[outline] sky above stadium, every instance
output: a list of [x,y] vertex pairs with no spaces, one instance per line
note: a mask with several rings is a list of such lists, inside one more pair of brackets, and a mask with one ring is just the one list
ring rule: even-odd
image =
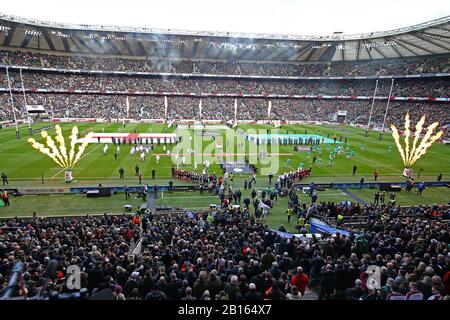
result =
[[0,13],[17,15],[23,17],[49,21],[82,24],[93,24],[201,31],[220,31],[254,33],[318,35],[329,35],[336,31],[348,34],[389,30],[413,25],[450,15],[450,0],[329,0],[160,0],[79,0],[75,1],[45,0],[31,1],[16,0],[12,1],[3,1],[0,9]]

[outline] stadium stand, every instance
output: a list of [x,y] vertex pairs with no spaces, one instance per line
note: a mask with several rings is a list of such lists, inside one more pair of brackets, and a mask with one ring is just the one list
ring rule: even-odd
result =
[[346,63],[338,62],[328,64],[324,63],[302,64],[289,64],[230,62],[224,62],[161,60],[154,60],[139,58],[107,58],[100,56],[66,56],[16,51],[1,51],[0,58],[3,64],[32,67],[42,67],[64,69],[76,69],[110,71],[125,71],[187,73],[230,75],[277,76],[305,76],[309,77],[328,76],[369,76],[376,75],[380,76],[409,75],[425,73],[444,73],[449,71],[448,56],[435,57],[383,60]]
[[[412,293],[420,292],[424,300],[448,299],[450,292],[447,246],[449,239],[448,224],[432,217],[439,211],[446,219],[450,219],[450,210],[447,206],[411,208],[404,212],[398,207],[388,205],[360,207],[358,203],[347,206],[331,203],[321,203],[311,206],[301,204],[298,217],[323,216],[335,217],[339,214],[368,216],[368,221],[363,228],[355,227],[349,238],[343,235],[313,237],[306,242],[296,237],[284,238],[275,232],[267,229],[250,215],[250,209],[235,209],[231,206],[216,210],[178,214],[145,215],[142,220],[142,228],[132,222],[131,216],[116,216],[106,215],[99,217],[13,219],[2,221],[0,231],[1,243],[0,289],[6,286],[10,272],[17,261],[24,261],[26,270],[19,289],[13,294],[24,297],[34,297],[42,287],[47,265],[54,259],[59,261],[56,277],[46,290],[64,295],[71,291],[63,285],[69,264],[80,266],[82,288],[87,290],[87,296],[106,288],[113,289],[115,299],[147,299],[151,300],[184,299],[191,290],[194,299],[202,299],[259,300],[263,298],[273,300],[292,299],[293,294],[300,300],[308,283],[311,290],[317,290],[320,299],[392,300],[400,295],[409,300]],[[379,295],[365,285],[368,264],[381,267],[382,290]],[[142,240],[139,254],[131,254],[131,247]],[[295,192],[290,191],[291,200],[295,202]],[[307,233],[307,224],[299,232]],[[412,214],[407,219],[401,214]],[[384,219],[375,219],[379,214]],[[269,203],[269,199],[261,200]]]
[[[223,206],[203,211],[169,210],[157,214],[92,216],[51,218],[43,217],[6,219],[0,221],[0,290],[7,289],[15,264],[23,263],[23,274],[9,293],[15,297],[31,299],[41,295],[64,299],[64,295],[81,292],[80,300],[110,288],[115,300],[301,300],[307,289],[316,292],[319,299],[374,300],[450,300],[449,205],[400,208],[392,204],[373,205],[321,203],[310,205],[298,202],[292,177],[276,193],[290,198],[288,204],[296,210],[294,218],[305,222],[298,227],[299,235],[282,236],[282,230],[270,230],[261,219],[261,208],[269,208],[277,202],[272,196],[259,195],[247,205],[237,207],[233,192],[222,188],[218,193]],[[366,126],[368,121],[376,80],[378,84],[371,125],[378,128],[382,124],[392,78],[394,82],[387,122],[400,125],[407,111],[415,122],[425,113],[428,123],[438,121],[445,127],[450,122],[448,81],[449,73],[448,29],[435,30],[441,25],[448,26],[448,19],[395,34],[369,36],[375,49],[364,47],[355,39],[327,40],[332,46],[318,46],[316,41],[298,40],[257,39],[252,43],[258,50],[242,49],[233,59],[224,51],[215,47],[220,38],[214,36],[166,35],[174,44],[166,46],[174,55],[152,56],[149,44],[138,44],[137,39],[112,39],[108,54],[78,45],[89,30],[74,31],[68,39],[51,32],[55,26],[34,23],[35,30],[43,30],[48,36],[44,47],[35,46],[36,39],[23,40],[24,26],[32,22],[2,15],[0,21],[10,29],[8,37],[1,29],[0,72],[0,121],[11,124],[13,119],[12,95],[17,117],[23,121],[27,116],[22,85],[29,105],[44,105],[47,119],[65,118],[182,120],[186,119],[230,121],[237,120],[257,121],[262,120],[336,122],[337,111],[346,111],[345,124]],[[337,224],[339,215],[350,235],[336,234],[310,235],[309,219],[313,217]],[[81,289],[71,290],[65,285],[70,264],[81,269]],[[380,267],[381,289],[377,291],[367,287],[368,265]],[[412,46],[406,37],[418,29],[439,32],[434,36]],[[341,40],[354,47],[355,54],[350,58],[336,48]],[[57,260],[56,272],[49,283],[46,269]],[[189,42],[193,53],[181,53],[181,41]],[[280,53],[274,51],[286,45],[286,50]],[[270,116],[268,112],[269,100],[272,106]],[[305,46],[301,49],[294,46],[300,43]],[[169,108],[165,114],[165,99]],[[202,101],[202,115],[198,110]],[[235,119],[235,101],[238,111]]]

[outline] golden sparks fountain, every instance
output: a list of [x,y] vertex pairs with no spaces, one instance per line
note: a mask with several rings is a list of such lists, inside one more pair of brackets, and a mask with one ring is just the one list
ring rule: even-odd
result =
[[45,139],[45,144],[38,142],[33,138],[29,138],[28,141],[33,147],[49,157],[60,166],[70,171],[80,159],[88,144],[88,140],[92,135],[94,133],[89,133],[86,138],[85,142],[79,143],[78,140],[78,127],[73,125],[70,137],[70,151],[68,152],[63,134],[60,125],[55,125],[56,134],[54,138],[49,135],[47,131],[41,131],[42,138]]
[[408,112],[405,117],[404,146],[404,149],[400,141],[400,135],[398,129],[393,125],[391,125],[392,135],[403,161],[405,168],[409,168],[420,158],[424,155],[429,147],[443,135],[443,131],[440,131],[433,135],[434,131],[438,127],[439,123],[435,122],[428,127],[424,136],[421,138],[421,134],[423,130],[423,126],[425,121],[425,115],[422,116],[419,122],[415,126],[414,138],[411,146],[410,143],[411,134],[410,127],[410,118]]

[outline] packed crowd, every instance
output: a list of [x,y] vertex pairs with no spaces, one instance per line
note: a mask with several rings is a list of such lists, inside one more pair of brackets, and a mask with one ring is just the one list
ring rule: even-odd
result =
[[19,51],[0,51],[0,62],[4,64],[21,66],[42,67],[49,67],[65,69],[72,69],[122,71],[186,73],[223,74],[269,76],[345,76],[388,75],[400,75],[445,72],[449,72],[448,56],[436,56],[406,59],[379,60],[360,62],[334,62],[330,64],[326,63],[291,64],[281,63],[258,63],[227,61],[220,62],[161,59],[151,59],[139,57],[115,57],[91,56],[87,55],[81,56],[52,55]]
[[[267,229],[246,204],[259,202],[270,203],[267,197],[273,195],[265,192],[258,195],[251,193],[252,200],[244,198],[244,206],[232,205],[232,200],[226,193],[222,208],[215,208],[202,212],[188,212],[184,215],[143,215],[141,219],[129,216],[114,216],[66,218],[3,219],[0,230],[0,289],[6,286],[13,266],[20,261],[24,262],[25,269],[14,292],[15,296],[34,297],[43,286],[46,278],[45,269],[52,259],[58,261],[56,277],[49,282],[44,294],[73,292],[66,285],[68,265],[77,265],[81,271],[81,287],[89,295],[110,287],[116,300],[285,300],[301,300],[307,288],[317,291],[319,299],[375,300],[438,300],[450,298],[450,265],[448,224],[438,219],[432,219],[430,213],[437,208],[427,207],[408,209],[415,216],[404,218],[399,207],[387,206],[358,208],[361,214],[376,214],[363,227],[353,230],[348,237],[342,234],[307,237],[283,237],[278,233]],[[322,203],[309,206],[302,204],[295,218],[301,224],[300,233],[306,233],[310,216],[337,216],[349,209],[339,205]],[[379,267],[381,283],[375,289],[367,286],[370,265]],[[141,251],[130,254],[133,245],[142,236]],[[289,191],[290,203],[295,199],[295,192]],[[254,211],[267,210],[265,206],[257,205]],[[449,207],[439,208],[448,214]]]
[[[225,94],[268,94],[291,95],[328,95],[351,96],[372,96],[375,88],[375,80],[306,80],[302,81],[246,80],[211,79],[173,78],[152,78],[121,76],[94,76],[74,74],[42,73],[32,73],[24,72],[22,77],[25,89],[45,89],[51,91],[59,91],[66,92],[75,90],[118,91],[128,91],[210,94],[218,93]],[[404,97],[412,96],[417,97],[448,97],[448,81],[443,79],[427,79],[395,79],[392,95]],[[389,96],[391,80],[379,80],[376,96]],[[11,87],[22,90],[22,84],[20,76],[17,72],[10,72]],[[8,88],[8,84],[5,74],[0,74],[0,87]]]
[[[100,118],[111,119],[120,119],[124,118],[131,119],[164,119],[165,112],[164,98],[155,96],[128,96],[129,109],[126,108],[126,104],[127,97],[118,95],[103,95],[51,94],[27,94],[26,99],[27,105],[43,105],[48,115],[55,117]],[[0,121],[5,120],[12,120],[13,118],[9,95],[0,95]],[[23,95],[14,94],[14,103],[16,110],[16,115],[18,119],[26,119],[26,112],[24,106],[24,102]]]
[[[141,214],[117,216],[105,215],[100,217],[8,219],[0,221],[0,291],[6,287],[15,263],[24,262],[24,269],[13,295],[34,298],[45,285],[45,294],[74,292],[66,286],[69,265],[77,265],[81,271],[81,286],[90,295],[110,287],[116,300],[301,300],[308,288],[317,292],[320,299],[377,300],[450,300],[450,244],[449,224],[441,220],[450,218],[449,206],[412,207],[405,210],[391,202],[377,206],[313,201],[311,205],[301,202],[292,184],[310,172],[306,169],[284,174],[276,180],[275,187],[258,193],[254,190],[241,202],[241,190],[233,190],[216,175],[192,176],[192,172],[176,171],[174,177],[182,176],[215,186],[222,206],[199,212],[188,212],[184,215],[163,215]],[[33,53],[0,51],[0,61],[5,64],[47,67],[160,72],[302,76],[341,75],[406,74],[448,71],[448,57],[352,63],[290,65],[225,62],[198,62],[46,55]],[[328,82],[275,82],[147,79],[80,76],[24,73],[26,88],[105,90],[129,90],[190,92],[372,95],[374,83]],[[53,117],[131,118],[138,119],[146,118],[161,119],[165,117],[165,101],[163,96],[144,96],[29,93],[26,104],[42,104]],[[272,108],[270,118],[268,114],[268,99],[239,98],[237,117],[243,120],[271,119],[276,120],[333,121],[338,110],[346,110],[345,123],[367,124],[371,101],[350,101],[271,99]],[[264,218],[276,204],[278,195],[288,197],[289,209],[301,235],[310,232],[308,220],[312,217],[339,219],[340,216],[367,215],[367,223],[352,229],[349,236],[342,234],[305,237],[285,237],[264,225]],[[200,112],[200,99],[189,97],[167,97],[167,118],[234,120],[234,98],[203,98]],[[409,110],[413,122],[426,113],[428,122],[439,121],[446,126],[450,121],[447,105],[430,103],[406,103],[392,102],[388,114],[387,123],[402,124],[403,115]],[[448,96],[448,86],[445,81],[421,82],[397,81],[393,95]],[[12,113],[8,94],[0,94],[0,120],[11,120]],[[370,265],[379,266],[381,283],[378,289],[370,288],[367,283]],[[375,102],[372,123],[379,126],[383,120],[386,102]],[[14,100],[19,118],[26,116],[22,94],[14,94]],[[45,270],[52,260],[57,260],[57,276],[48,283]],[[379,93],[388,94],[388,83],[380,83]],[[17,74],[12,73],[13,86],[20,87]],[[5,87],[5,77],[1,75],[0,85]],[[140,239],[140,249],[136,251]]]
[[[320,81],[316,80],[302,81],[237,80],[221,79],[153,78],[122,76],[104,76],[100,77],[67,73],[41,73],[23,72],[24,87],[29,91],[26,102],[30,105],[43,105],[49,115],[56,117],[78,117],[116,119],[122,118],[135,119],[196,119],[232,121],[235,117],[235,99],[211,97],[201,99],[187,96],[191,93],[199,94],[204,93],[213,95],[217,93],[234,94],[249,94],[318,95],[371,96],[374,92],[375,80],[364,80],[352,81],[336,80]],[[369,116],[370,104],[369,100],[274,99],[262,98],[238,98],[237,120],[341,121],[354,124],[367,124]],[[116,66],[120,70],[132,70],[139,65],[139,70],[151,70],[153,65],[164,67],[164,62],[134,59],[128,59],[56,56],[17,52],[2,51],[1,56],[3,63],[40,65],[62,67],[66,66],[99,69],[109,69]],[[393,102],[388,113],[387,123],[401,124],[403,116],[408,110],[415,121],[424,113],[430,122],[439,120],[442,125],[448,124],[448,112],[442,112],[448,107],[444,103],[406,103]],[[448,97],[448,86],[446,80],[432,79],[396,79],[392,96]],[[397,60],[391,62],[386,60],[362,64],[369,71],[372,65],[389,68],[397,64],[408,73],[413,69],[422,73],[434,71],[431,65],[447,66],[445,56],[415,60],[407,60],[403,63]],[[202,62],[193,63],[194,72],[205,72],[209,65],[213,74],[227,73],[231,69],[237,70],[239,74],[251,74],[252,64],[224,63]],[[11,85],[16,89],[14,100],[18,118],[25,118],[24,100],[21,91],[22,81],[17,71],[10,71]],[[7,90],[0,97],[0,121],[12,120],[13,116]],[[372,124],[379,127],[383,121],[385,101],[375,102]],[[133,91],[178,93],[185,96],[168,96],[167,111],[163,96],[141,96],[133,95]],[[380,80],[376,96],[388,96],[390,87],[390,80]],[[358,63],[354,64],[334,63],[343,72],[338,75],[345,75],[355,68],[360,68]],[[110,91],[117,94],[92,94],[74,93],[75,90],[96,90],[101,92]],[[270,75],[273,66],[258,65],[257,69],[264,75],[266,66]],[[0,73],[0,87],[7,88],[7,82],[5,74]],[[346,111],[345,118],[336,119],[336,111]],[[34,89],[48,89],[48,94],[37,94]],[[175,64],[163,71],[176,72]],[[272,104],[270,115],[267,108],[270,100]],[[275,68],[282,68],[287,66],[277,64]],[[182,66],[182,72],[188,72],[187,68]],[[319,65],[307,65],[313,69]],[[128,98],[122,93],[130,92]],[[335,70],[328,65],[327,69]],[[178,63],[185,66],[186,62]]]
[[[27,94],[27,104],[34,105],[43,105],[49,117],[64,118],[100,118],[108,120],[113,119],[166,119],[164,96],[128,96],[128,111],[127,106],[127,97],[123,95],[93,95],[71,94]],[[339,121],[349,124],[367,125],[371,107],[371,101],[336,100],[247,98],[237,98],[237,120],[326,121],[335,122]],[[235,117],[235,98],[202,98],[202,110],[200,118],[200,98],[188,97],[167,97],[167,119],[173,120],[186,119],[195,119],[233,121]],[[422,115],[427,115],[426,124],[438,121],[443,128],[450,122],[447,104],[431,103],[391,102],[389,108],[386,121],[386,126],[393,124],[401,127],[404,122],[404,116],[408,111],[413,122],[418,121]],[[0,99],[0,121],[13,121],[12,109],[9,94],[1,94]],[[372,126],[381,127],[386,107],[386,102],[375,102],[371,122]],[[27,119],[22,95],[14,93],[14,102],[17,119]],[[346,111],[344,119],[338,119],[336,115],[338,111]],[[269,118],[268,109],[269,100],[272,106]]]
[[[24,262],[25,270],[19,287],[20,295],[31,297],[37,295],[39,288],[44,285],[43,281],[46,277],[45,270],[51,259],[58,259],[58,271],[66,270],[69,265],[84,265],[95,274],[100,267],[104,268],[102,272],[112,268],[120,261],[125,263],[133,241],[139,239],[141,230],[127,217],[123,216],[106,216],[102,218],[82,217],[78,218],[44,219],[35,218],[31,220],[22,220],[16,219],[1,222],[0,235],[0,254],[1,258],[0,273],[0,289],[6,286],[11,269],[16,262]],[[62,278],[59,273],[57,278],[49,285],[49,290],[56,289],[61,286]],[[88,286],[91,290],[98,285],[90,273]],[[86,276],[82,281],[86,284],[88,280]],[[102,265],[98,262],[101,256]]]

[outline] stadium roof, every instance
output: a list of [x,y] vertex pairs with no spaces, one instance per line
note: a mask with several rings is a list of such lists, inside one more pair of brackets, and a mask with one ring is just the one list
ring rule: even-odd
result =
[[11,49],[41,50],[55,53],[117,55],[147,57],[154,59],[224,60],[233,61],[306,62],[351,61],[412,57],[427,55],[446,54],[450,52],[450,16],[445,17],[409,27],[387,31],[348,35],[337,33],[330,36],[315,36],[252,34],[221,32],[199,32],[179,30],[92,25],[65,24],[27,19],[15,16],[0,14],[0,46]]

